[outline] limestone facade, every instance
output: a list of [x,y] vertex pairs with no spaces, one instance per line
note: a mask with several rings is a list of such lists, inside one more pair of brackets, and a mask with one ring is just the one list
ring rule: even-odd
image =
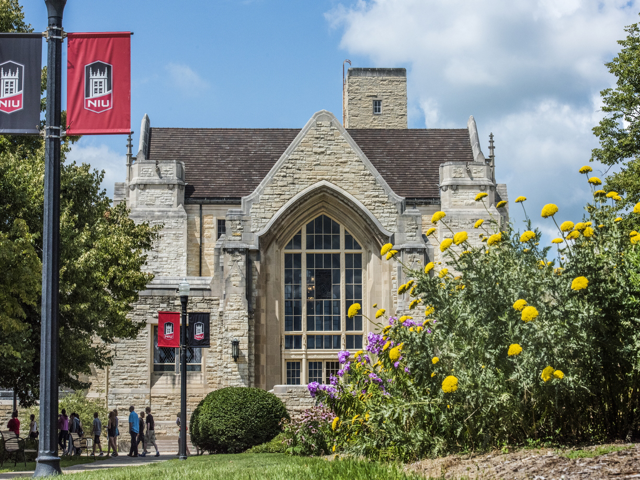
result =
[[[237,185],[238,197],[198,194],[198,188],[207,182],[202,165],[216,161],[210,175],[225,175],[227,155],[246,147],[242,142],[220,155],[221,160],[179,154],[170,159],[152,142],[160,142],[161,131],[151,135],[150,118],[143,118],[138,155],[129,157],[125,182],[116,185],[115,202],[126,202],[135,221],[163,225],[161,234],[148,260],[147,269],[156,276],[133,307],[130,320],[145,325],[137,338],[113,343],[113,366],[93,373],[91,394],[124,411],[131,405],[152,407],[161,432],[175,434],[175,416],[179,407],[180,375],[174,356],[157,348],[155,333],[159,311],[180,311],[177,285],[184,277],[191,285],[189,311],[210,314],[211,348],[194,353],[188,374],[189,414],[208,392],[227,386],[260,387],[278,394],[294,413],[314,404],[303,386],[312,378],[326,381],[341,349],[359,349],[375,326],[366,321],[349,326],[345,315],[350,301],[361,303],[364,313],[373,319],[377,304],[392,315],[406,312],[408,295],[397,295],[397,287],[407,279],[398,261],[381,259],[380,248],[390,241],[399,252],[398,259],[418,269],[430,261],[443,261],[437,244],[452,233],[440,228],[436,236],[425,237],[434,211],[445,210],[449,226],[455,231],[469,230],[478,218],[506,221],[506,214],[494,206],[500,198],[506,199],[506,186],[496,184],[494,158],[485,159],[480,148],[475,120],[471,116],[463,135],[464,161],[444,156],[435,158],[440,172],[431,180],[438,197],[406,198],[390,187],[394,171],[377,167],[333,114],[323,110],[313,115],[252,188]],[[400,69],[350,69],[346,87],[345,121],[350,128],[379,128],[385,132],[407,129],[406,71]],[[331,302],[332,314],[315,314],[319,300]],[[373,116],[371,112],[373,98],[382,98],[382,114]],[[314,258],[332,259],[333,267],[316,267],[311,264]],[[314,231],[319,218],[333,229],[331,233]],[[239,340],[240,358],[231,357],[232,340]],[[487,192],[486,207],[473,200],[478,192]],[[336,237],[319,247],[306,237],[327,238]],[[330,297],[322,297],[320,277],[331,288]],[[415,158],[416,168],[422,168],[422,158]],[[290,261],[301,262],[296,268],[286,264]],[[167,145],[180,140],[170,136]],[[323,336],[325,349],[317,347]],[[251,170],[251,164],[235,167]],[[479,242],[470,230],[471,242]]]

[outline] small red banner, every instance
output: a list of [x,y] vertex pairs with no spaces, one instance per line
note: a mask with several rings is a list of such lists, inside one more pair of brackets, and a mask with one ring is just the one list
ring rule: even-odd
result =
[[180,345],[180,312],[163,312],[158,312],[158,347],[171,347],[178,348]]
[[68,33],[67,102],[67,135],[102,134],[130,134],[130,32],[111,32],[107,33]]

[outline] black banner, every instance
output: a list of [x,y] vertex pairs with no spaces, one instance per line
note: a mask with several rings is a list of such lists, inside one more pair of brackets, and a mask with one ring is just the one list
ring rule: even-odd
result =
[[188,334],[188,345],[193,347],[210,348],[210,313],[202,313],[192,312],[189,313]]
[[[42,54],[42,33],[1,33],[0,38],[0,134],[39,134],[40,114]],[[61,132],[49,132],[58,136]]]

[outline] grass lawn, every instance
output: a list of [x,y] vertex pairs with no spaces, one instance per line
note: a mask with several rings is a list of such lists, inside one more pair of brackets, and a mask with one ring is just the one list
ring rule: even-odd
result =
[[[5,459],[4,466],[0,468],[0,473],[35,470],[36,466],[36,462],[26,462],[26,468],[24,463],[19,460],[14,468],[13,463],[13,456],[9,459]],[[75,465],[94,462],[96,460],[101,460],[109,458],[108,456],[100,457],[82,456],[63,456],[61,459],[61,467],[63,468]],[[20,455],[19,459],[23,459]]]
[[598,446],[598,447],[594,449],[584,449],[574,450],[564,453],[560,453],[560,455],[566,458],[572,459],[585,458],[591,458],[607,454],[613,452],[630,449],[634,447],[631,445],[623,445],[619,446],[611,445]]
[[123,480],[128,479],[143,480],[148,479],[161,480],[180,479],[196,480],[203,479],[246,480],[252,479],[279,480],[303,480],[307,479],[322,480],[368,480],[372,479],[387,480],[424,480],[424,477],[404,474],[401,469],[394,466],[364,461],[342,460],[327,461],[321,458],[295,457],[283,454],[245,454],[231,455],[206,455],[198,457],[190,457],[187,461],[173,460],[147,466],[127,468],[115,468],[101,471],[73,474],[73,480],[96,479]]

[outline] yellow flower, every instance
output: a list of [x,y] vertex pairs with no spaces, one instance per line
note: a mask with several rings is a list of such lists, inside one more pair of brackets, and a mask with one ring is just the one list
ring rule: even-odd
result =
[[606,226],[604,224],[600,224],[599,226],[598,224],[598,228],[603,228]]
[[478,228],[484,223],[484,220],[482,219],[480,219],[476,221],[473,228],[477,229]]
[[552,243],[558,244],[563,242],[564,240],[561,238],[556,238],[552,240]]
[[580,276],[575,278],[572,282],[571,287],[572,289],[577,291],[579,290],[586,289],[589,283],[587,278],[583,276]]
[[445,212],[439,211],[438,211],[433,214],[431,219],[431,223],[435,223],[434,224],[441,220],[446,216]]
[[460,245],[460,244],[468,239],[468,235],[467,232],[463,231],[455,234],[453,238],[453,243],[454,241],[455,245]]
[[583,222],[578,222],[575,226],[575,230],[581,231],[585,229],[583,228],[586,228],[586,224]]
[[597,186],[602,184],[602,181],[597,177],[591,177],[590,179],[589,177],[588,183],[592,184]]
[[434,364],[434,365],[438,363],[439,361],[439,357],[433,357],[432,360],[432,364]]
[[374,303],[372,307],[372,308],[376,308],[377,307],[377,303]]
[[429,228],[426,233],[426,236],[429,236],[436,232],[436,228],[432,227],[433,228]]
[[491,246],[496,244],[502,240],[502,237],[501,232],[499,232],[490,236],[487,242],[488,245]]
[[458,379],[454,376],[451,375],[446,377],[442,384],[442,390],[446,393],[450,393],[455,392],[458,388]]
[[564,378],[564,374],[563,372],[559,370],[555,370],[553,373],[553,376],[558,379],[562,380]]
[[535,307],[531,306],[526,306],[522,311],[522,313],[521,317],[523,321],[528,322],[534,320],[539,314],[539,313]]
[[501,201],[496,204],[496,208],[500,208],[504,207],[507,203],[508,202],[503,200]]
[[615,201],[619,201],[623,199],[622,198],[620,195],[617,195],[612,197]]
[[392,250],[388,252],[386,256],[386,259],[389,260],[397,255],[398,251],[396,250]]
[[448,270],[447,268],[443,268],[440,272],[439,274],[439,278],[442,278],[448,274]]
[[339,423],[339,417],[335,417],[333,420],[332,425],[332,430],[334,430],[334,432],[337,428]]
[[416,326],[416,332],[420,333],[423,329],[423,327],[422,326],[418,326],[417,328]]
[[377,311],[375,315],[375,318],[379,318],[385,314],[386,310],[383,308]]
[[391,330],[391,325],[389,325],[385,326],[382,330],[383,334],[386,334],[387,333],[390,328]]
[[524,254],[525,253],[529,252],[529,249],[523,249]]
[[559,267],[554,270],[554,271],[557,275],[561,275],[563,270],[563,268]]
[[434,264],[433,262],[429,262],[426,266],[425,264],[424,273],[427,274],[434,268]]
[[630,235],[630,237],[637,235],[638,235],[638,232],[636,231],[631,231],[629,235]]
[[591,172],[592,172],[592,168],[589,166],[584,166],[579,169],[579,173],[584,174]]
[[634,206],[633,213],[638,214],[640,214],[640,202],[638,203]]
[[415,299],[410,302],[409,307],[410,310],[414,309],[420,302],[420,299]]
[[389,341],[387,341],[383,347],[383,351],[385,351],[390,346],[391,342]]
[[399,323],[403,323],[407,320],[414,318],[410,316],[402,316],[398,319]]
[[508,352],[508,356],[515,356],[519,355],[522,351],[523,350],[521,346],[518,344],[511,344],[509,347]]
[[416,288],[417,286],[418,285],[414,285],[411,289],[409,293],[411,297],[412,295],[413,297]]
[[589,227],[586,227],[582,233],[584,237],[585,237],[589,238],[593,236],[595,232],[594,232],[593,228]]
[[567,232],[573,230],[574,226],[574,223],[570,221],[564,221],[560,226],[560,230],[564,232]]
[[519,299],[513,304],[513,308],[518,311],[522,311],[527,305],[527,304],[526,300],[522,299]]
[[605,196],[606,194],[606,192],[605,191],[600,189],[595,191],[594,194],[595,197],[601,196]]
[[589,221],[584,224],[587,226],[592,226],[592,222],[590,221]]
[[481,192],[477,194],[475,198],[475,201],[480,201],[484,198],[488,196],[489,195],[485,192]]
[[380,252],[381,254],[381,256],[385,256],[388,252],[392,250],[393,246],[391,243],[387,243],[382,247]]
[[[332,450],[334,453],[336,449],[336,445],[334,445],[333,445]],[[336,456],[337,458],[337,455]]]
[[614,222],[619,222],[623,220],[621,217],[618,217],[614,219]]
[[453,243],[453,239],[449,238],[446,238],[441,242],[440,247],[441,252],[443,252],[447,250],[452,244]]
[[548,366],[542,371],[541,375],[541,379],[542,378],[545,383],[551,379],[552,379],[554,371],[553,367],[549,366]]
[[351,305],[348,310],[348,318],[352,318],[356,316],[361,309],[361,305],[359,303],[355,303]]
[[399,296],[400,295],[404,294],[407,290],[409,288],[407,284],[403,284],[398,288],[397,292]]
[[536,235],[535,232],[531,231],[526,231],[521,235],[520,240],[521,243],[525,243],[534,239],[535,239]]
[[425,316],[427,316],[431,315],[435,311],[434,307],[428,305],[425,311]]
[[543,208],[541,212],[541,217],[546,218],[550,217],[554,215],[558,212],[558,207],[554,204],[546,204]]
[[399,360],[400,356],[400,351],[398,347],[395,347],[391,349],[389,353],[389,357],[392,362]]
[[618,195],[618,193],[614,191],[611,191],[606,194],[607,199],[608,198],[612,198]]
[[631,236],[630,240],[633,245],[638,244],[640,241],[640,235],[636,235],[632,237]]
[[356,414],[352,419],[352,425],[359,416],[359,414]]
[[516,198],[515,203],[519,203],[523,202],[527,200],[527,198],[523,196],[520,196]]
[[432,372],[431,376],[432,378],[437,374],[435,372]]
[[567,235],[567,240],[572,240],[576,239],[580,236],[580,232],[576,230],[574,230]]

